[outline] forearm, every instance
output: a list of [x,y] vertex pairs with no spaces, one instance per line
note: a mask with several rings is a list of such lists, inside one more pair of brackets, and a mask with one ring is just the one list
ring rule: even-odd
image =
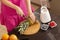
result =
[[14,9],[17,9],[18,5],[17,7],[16,5],[12,3],[7,0],[1,0],[1,2],[10,7]]
[[32,12],[31,8],[31,4],[30,0],[25,0],[26,2],[28,12]]

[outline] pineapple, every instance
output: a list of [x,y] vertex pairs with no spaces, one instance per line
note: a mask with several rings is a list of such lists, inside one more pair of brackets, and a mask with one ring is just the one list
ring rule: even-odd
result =
[[20,31],[20,34],[24,33],[24,32],[26,29],[27,28],[32,24],[33,24],[32,19],[31,21],[28,17],[28,19],[19,24],[16,28],[19,33]]

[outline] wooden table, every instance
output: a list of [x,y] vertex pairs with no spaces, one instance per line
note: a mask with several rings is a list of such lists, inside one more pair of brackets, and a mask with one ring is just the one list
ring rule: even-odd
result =
[[[51,13],[51,16],[52,20],[56,21],[57,25],[58,23],[57,27],[52,29],[50,27],[47,31],[43,31],[41,30],[36,34],[28,36],[23,35],[19,35],[19,33],[16,35],[18,36],[20,40],[60,40],[60,14],[57,14]],[[38,20],[40,21],[38,13],[39,13],[39,9],[38,9],[34,12],[37,17]],[[14,33],[15,33],[15,32],[14,31]]]

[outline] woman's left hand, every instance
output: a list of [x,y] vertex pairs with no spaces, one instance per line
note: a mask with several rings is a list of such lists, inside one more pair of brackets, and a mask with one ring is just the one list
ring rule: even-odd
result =
[[29,16],[32,20],[34,23],[36,20],[35,16],[33,12],[29,12]]

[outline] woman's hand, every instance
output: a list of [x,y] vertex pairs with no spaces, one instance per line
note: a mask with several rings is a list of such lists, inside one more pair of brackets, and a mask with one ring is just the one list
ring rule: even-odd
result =
[[32,20],[34,23],[36,20],[35,16],[33,12],[29,12],[29,16]]
[[16,12],[21,16],[25,15],[24,14],[21,8],[17,7]]

